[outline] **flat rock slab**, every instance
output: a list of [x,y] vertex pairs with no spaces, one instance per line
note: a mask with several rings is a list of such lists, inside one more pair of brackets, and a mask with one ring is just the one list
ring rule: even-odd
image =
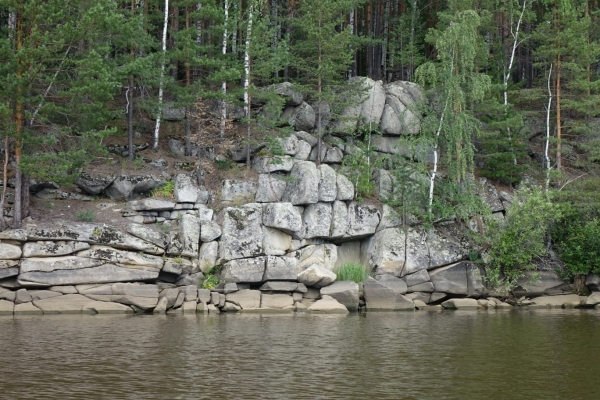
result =
[[357,311],[359,304],[359,287],[357,283],[350,281],[337,281],[328,286],[321,288],[320,292],[323,297],[328,296],[332,298],[344,306],[345,306],[348,311]]
[[45,286],[85,284],[115,282],[124,282],[154,280],[158,278],[159,270],[145,267],[127,268],[122,266],[111,264],[105,264],[88,268],[69,270],[56,270],[49,272],[43,272],[37,271],[21,273],[18,277],[18,283],[23,286]]
[[366,303],[367,311],[383,311],[406,310],[414,310],[414,302],[402,295],[402,293],[384,285],[371,277],[367,277],[363,285],[364,294]]
[[475,310],[480,307],[476,299],[464,298],[459,299],[450,299],[445,301],[441,304],[443,308],[448,309],[452,309]]
[[33,304],[45,314],[75,314],[82,313],[83,307],[90,303],[90,299],[85,296],[78,294],[69,294],[61,296],[42,300],[34,301]]
[[132,308],[128,306],[121,304],[109,302],[99,301],[90,301],[82,306],[82,313],[107,314],[133,314],[134,312]]
[[262,294],[261,304],[261,308],[269,308],[282,309],[293,305],[293,297],[289,294]]
[[42,310],[31,303],[23,303],[21,304],[16,304],[14,308],[14,314],[17,315],[39,315],[44,314]]
[[171,201],[162,200],[154,199],[142,199],[140,200],[134,200],[127,203],[130,208],[135,211],[170,211],[175,207],[175,203]]
[[543,296],[532,299],[532,302],[537,305],[548,307],[562,307],[566,305],[580,304],[581,300],[577,294],[571,294],[567,295],[547,296]]
[[350,311],[342,304],[330,296],[326,295],[323,298],[317,301],[307,308],[307,311],[312,312],[334,314],[346,314]]
[[224,281],[228,283],[257,283],[263,281],[263,279],[265,268],[265,257],[258,257],[254,258],[246,258],[229,261],[224,266],[221,276]]
[[5,243],[0,243],[0,260],[15,260],[21,258],[22,252],[21,247],[16,245]]
[[260,308],[261,304],[261,292],[257,290],[253,290],[245,289],[232,293],[226,294],[226,301],[233,303],[239,306],[244,310],[251,309],[256,309]]
[[23,249],[23,257],[29,258],[32,257],[53,257],[67,255],[90,248],[89,243],[72,241],[63,243],[51,241],[41,241],[37,242],[29,242],[24,244]]
[[12,315],[14,310],[14,303],[10,301],[6,300],[0,300],[0,315]]
[[335,281],[336,277],[336,274],[322,266],[318,265],[313,265],[298,274],[298,281],[306,285],[307,286],[311,286],[316,288],[320,288],[328,285]]

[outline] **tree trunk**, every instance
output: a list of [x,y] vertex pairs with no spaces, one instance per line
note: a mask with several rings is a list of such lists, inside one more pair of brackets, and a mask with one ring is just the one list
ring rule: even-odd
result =
[[163,95],[164,79],[166,59],[166,48],[167,36],[168,20],[169,0],[165,0],[164,15],[163,31],[162,40],[162,54],[161,69],[159,85],[158,107],[157,116],[154,134],[152,150],[154,152],[158,151],[159,134],[163,108]]
[[[13,214],[13,228],[20,228],[22,219],[22,189],[21,191],[22,179],[20,166],[22,147],[22,140],[24,121],[23,86],[22,88],[21,79],[24,73],[24,67],[22,62],[19,58],[17,69],[17,77],[18,81],[15,108],[15,176],[15,190]],[[23,46],[23,37],[24,33],[23,24],[23,12],[21,8],[17,13],[16,24],[16,51],[19,52]]]
[[6,220],[4,217],[4,207],[6,198],[8,175],[9,153],[9,140],[8,136],[5,136],[4,143],[4,152],[3,175],[3,179],[2,192],[0,196],[0,231],[5,231],[8,227]]
[[[226,123],[227,112],[226,107],[226,101],[225,97],[227,92],[227,85],[226,81],[223,81],[221,87],[223,98],[221,101],[221,107],[220,125],[219,134],[221,139],[224,138]],[[227,50],[228,32],[227,26],[229,17],[229,4],[228,0],[224,0],[224,28],[222,40],[222,54],[225,55]]]
[[553,66],[551,63],[550,68],[548,75],[547,85],[548,95],[548,100],[546,116],[546,134],[545,149],[546,171],[546,177],[545,188],[546,196],[548,196],[549,185],[550,181],[550,175],[551,165],[549,155],[550,131],[550,116],[552,99],[551,82],[552,70]]
[[251,167],[250,146],[251,126],[251,98],[250,94],[251,74],[250,52],[250,48],[252,36],[253,10],[254,3],[251,3],[249,7],[245,46],[244,59],[245,78],[244,81],[244,105],[247,125],[246,146],[246,165],[248,169]]

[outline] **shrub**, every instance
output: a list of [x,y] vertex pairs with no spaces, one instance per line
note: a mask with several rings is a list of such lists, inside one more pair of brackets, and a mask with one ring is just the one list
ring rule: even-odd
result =
[[84,211],[77,213],[76,218],[77,221],[86,222],[93,222],[94,220],[94,213],[90,210],[86,211]]
[[369,274],[363,265],[358,263],[347,263],[333,270],[337,276],[337,281],[352,281],[358,283],[363,283]]
[[206,274],[201,280],[200,283],[200,287],[203,289],[211,289],[217,286],[220,282],[218,276],[208,273],[210,274]]
[[173,180],[169,180],[162,186],[153,190],[151,194],[153,198],[154,197],[164,197],[171,198],[173,197],[174,187],[174,182]]

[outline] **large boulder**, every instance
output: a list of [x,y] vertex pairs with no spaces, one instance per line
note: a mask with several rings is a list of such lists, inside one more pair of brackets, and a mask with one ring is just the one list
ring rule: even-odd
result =
[[392,290],[397,293],[404,294],[408,291],[407,285],[404,280],[401,279],[389,274],[386,274],[379,277],[378,280],[379,283]]
[[153,284],[116,283],[111,285],[89,286],[82,286],[78,287],[79,293],[93,300],[108,302],[113,302],[137,307],[143,310],[153,309],[158,303],[159,295],[158,286]]
[[324,238],[329,237],[332,220],[332,207],[330,203],[317,203],[315,204],[310,204],[305,207],[303,215],[303,225],[302,238],[306,239],[317,238]]
[[382,81],[374,81],[369,78],[363,78],[362,86],[365,90],[364,94],[366,97],[361,106],[360,115],[362,123],[366,124],[373,123],[376,127],[379,123],[383,112],[386,99],[386,96]]
[[87,297],[80,294],[69,294],[60,296],[41,300],[34,301],[33,305],[39,309],[45,314],[77,314],[82,313],[83,308],[92,301]]
[[320,179],[318,187],[318,200],[321,202],[333,202],[337,197],[337,175],[335,171],[329,165],[323,164],[317,167],[320,173]]
[[109,175],[101,175],[91,174],[86,172],[82,172],[80,176],[75,179],[75,184],[87,194],[92,195],[99,195],[115,180],[115,176]]
[[266,205],[263,210],[263,219],[262,221],[265,226],[277,229],[287,233],[291,233],[300,231],[302,227],[302,217],[301,208],[293,206],[292,203],[286,202],[274,203]]
[[168,245],[169,241],[168,235],[163,232],[151,226],[134,223],[127,225],[126,232],[134,236],[152,244],[162,249],[166,249]]
[[340,173],[338,173],[336,178],[337,188],[337,200],[344,201],[354,200],[354,187],[348,178]]
[[218,253],[219,245],[217,241],[211,241],[213,242],[202,243],[199,250],[199,256],[198,261],[200,270],[204,273],[208,273],[213,269],[216,264]]
[[200,237],[200,222],[197,216],[189,214],[185,214],[180,217],[178,225],[181,232],[182,243],[183,245],[181,255],[186,257],[190,257],[194,258],[198,256]]
[[336,278],[336,274],[329,270],[319,265],[312,265],[298,274],[298,281],[308,286],[319,288],[326,286],[334,282]]
[[260,174],[267,174],[280,171],[284,171],[286,172],[290,171],[293,166],[293,160],[290,156],[286,156],[276,157],[268,157],[258,156],[254,157],[252,163],[252,167]]
[[224,266],[221,276],[225,282],[242,283],[255,283],[262,282],[265,270],[266,261],[266,257],[257,257],[255,258],[250,258],[238,259],[227,262]]
[[297,106],[303,104],[303,95],[295,89],[293,84],[290,82],[285,82],[274,85],[274,92],[285,99],[285,104],[289,106]]
[[268,256],[266,259],[266,267],[263,280],[293,281],[297,280],[297,267],[298,261],[296,258],[288,257],[282,257]]
[[258,186],[255,198],[256,203],[275,203],[281,201],[286,187],[286,181],[279,179],[276,175],[266,174],[260,174],[258,181]]
[[298,106],[290,106],[285,109],[281,117],[284,120],[291,126],[297,130],[302,131],[308,131],[312,130],[315,126],[316,120],[316,114],[314,110],[308,103],[304,102]]
[[199,190],[197,185],[197,181],[189,175],[185,174],[177,174],[174,179],[174,189],[173,194],[177,202],[182,203],[194,203],[198,200]]
[[344,201],[335,200],[332,204],[332,210],[331,225],[329,235],[330,238],[334,239],[338,239],[343,237],[347,235],[348,229],[348,207]]
[[256,309],[260,308],[261,304],[261,292],[258,290],[253,290],[246,289],[235,292],[226,294],[226,301],[233,303],[237,305],[243,309]]
[[257,203],[250,203],[240,207],[227,207],[223,212],[222,235],[219,244],[219,257],[222,262],[245,257],[254,257],[264,254],[262,231],[262,205]]
[[7,243],[0,243],[0,260],[16,260],[21,258],[22,251],[20,246]]
[[263,293],[261,299],[261,308],[266,308],[281,309],[289,307],[293,305],[293,297],[289,294],[283,293],[267,294]]
[[454,299],[450,299],[445,301],[441,304],[443,308],[447,309],[468,310],[476,310],[480,307],[476,299],[466,298],[456,298]]
[[265,226],[262,233],[263,235],[263,248],[265,255],[274,256],[280,256],[285,254],[290,249],[292,240],[292,236],[279,230]]
[[532,302],[539,306],[551,307],[549,308],[555,307],[576,306],[580,305],[581,301],[580,297],[576,294],[564,294],[566,295],[546,296],[537,297],[532,300]]
[[350,311],[346,306],[333,297],[328,295],[324,295],[321,299],[310,305],[307,309],[307,311],[311,312],[331,314],[346,314]]
[[72,254],[81,250],[89,249],[90,247],[89,243],[72,241],[66,242],[42,241],[30,242],[24,244],[23,249],[23,257],[52,257]]
[[558,288],[566,283],[556,271],[524,271],[524,276],[517,281],[517,285],[513,290],[513,294],[517,297],[525,296],[530,297],[534,297],[541,296],[545,294],[554,294],[556,288]]
[[353,239],[365,237],[374,234],[379,224],[381,215],[379,211],[376,207],[370,205],[362,204],[355,202],[351,202],[348,206],[348,227],[345,236]]
[[257,191],[258,187],[257,183],[248,181],[224,180],[222,181],[221,196],[221,201],[237,202],[242,201],[251,201],[255,198]]
[[285,202],[289,202],[295,205],[313,204],[318,202],[319,194],[319,184],[321,176],[319,171],[314,163],[307,161],[296,161],[290,173],[292,180],[287,185],[282,200]]
[[400,292],[384,285],[383,283],[377,281],[371,277],[367,277],[363,287],[366,305],[368,311],[382,311],[405,310],[414,310],[414,303],[406,297]]
[[105,194],[115,201],[124,201],[129,200],[138,194],[150,193],[152,190],[165,186],[166,182],[164,179],[151,174],[149,175],[134,175],[130,176],[126,175],[122,175],[114,179],[114,180],[104,191]]
[[359,303],[359,287],[357,283],[350,281],[337,281],[332,284],[321,288],[320,292],[323,297],[330,296],[342,304],[350,311],[357,311]]

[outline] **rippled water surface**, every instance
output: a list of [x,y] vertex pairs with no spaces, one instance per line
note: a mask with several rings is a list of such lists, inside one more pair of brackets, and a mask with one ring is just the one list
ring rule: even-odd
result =
[[0,318],[0,398],[7,399],[322,399],[600,399],[600,311],[537,310],[526,311],[415,313],[372,313],[365,316],[262,315],[180,316],[53,316]]

